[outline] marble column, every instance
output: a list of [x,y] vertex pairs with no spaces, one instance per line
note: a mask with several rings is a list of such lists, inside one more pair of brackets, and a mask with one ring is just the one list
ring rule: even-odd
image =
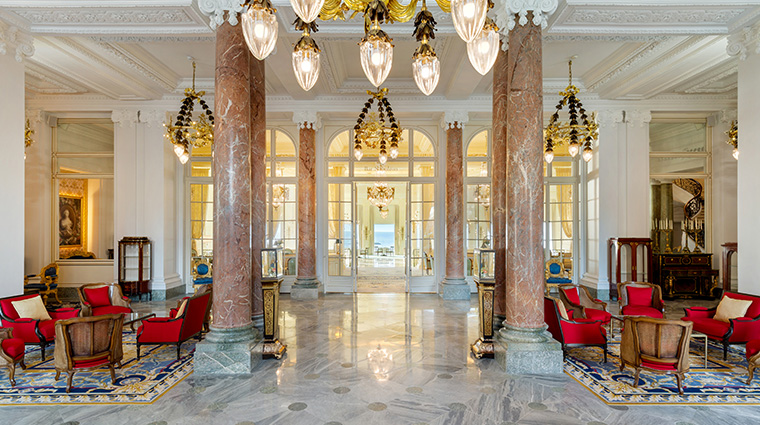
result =
[[299,128],[298,209],[298,228],[297,277],[291,289],[291,299],[300,300],[312,300],[318,298],[319,290],[319,284],[316,273],[316,135],[317,116],[315,111],[295,112],[293,118]]
[[470,289],[464,277],[464,200],[462,128],[467,120],[467,113],[447,113],[444,117],[444,123],[446,130],[446,155],[447,159],[446,172],[446,259],[445,276],[442,283],[442,296],[444,300],[470,300]]
[[263,306],[261,276],[261,249],[265,247],[266,227],[266,116],[265,67],[265,62],[257,59],[247,50],[249,55],[250,75],[250,160],[251,203],[250,225],[252,264],[251,276],[252,298],[252,316],[255,324],[260,330],[263,326]]
[[495,346],[497,362],[509,373],[562,373],[562,352],[560,344],[552,339],[544,322],[543,298],[544,290],[544,254],[542,244],[543,218],[543,135],[542,42],[541,28],[529,19],[524,25],[516,25],[509,33],[508,77],[509,85],[507,116],[507,188],[506,315]]
[[252,294],[251,275],[252,271],[251,216],[251,108],[249,51],[244,41],[241,27],[224,23],[217,28],[216,43],[215,114],[216,119],[214,153],[214,279],[213,306],[214,316],[210,331],[204,341],[197,344],[194,365],[195,375],[246,375],[251,373],[257,361],[261,359],[260,346],[260,335],[252,321]]
[[496,254],[495,256],[494,325],[498,327],[506,317],[506,268],[505,264],[506,258],[506,177],[507,131],[507,113],[509,86],[508,71],[508,52],[500,48],[493,70],[492,145],[492,179],[491,198],[493,237],[493,248]]

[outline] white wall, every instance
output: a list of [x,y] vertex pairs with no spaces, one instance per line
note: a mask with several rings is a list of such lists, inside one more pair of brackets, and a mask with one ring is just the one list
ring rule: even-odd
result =
[[[733,113],[723,113],[712,116],[708,119],[708,123],[712,128],[712,235],[713,269],[720,269],[721,277],[721,285],[724,271],[722,267],[722,255],[723,249],[721,245],[727,242],[737,242],[737,162],[732,155],[732,147],[726,143],[727,137],[726,132],[730,127],[730,116],[736,115],[734,110]],[[734,255],[733,259],[734,269],[731,276],[735,281],[737,277],[736,265],[738,256]]]

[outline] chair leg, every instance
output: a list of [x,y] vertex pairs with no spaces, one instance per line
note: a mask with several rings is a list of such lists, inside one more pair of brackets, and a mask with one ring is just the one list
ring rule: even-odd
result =
[[19,363],[22,369],[22,370],[26,370],[26,367],[24,359],[22,358]]
[[57,288],[53,293],[58,304],[62,304],[58,296]]
[[748,365],[748,369],[749,375],[748,379],[746,382],[746,383],[748,386],[751,382],[753,378],[755,366],[754,363],[749,363]]
[[604,359],[604,363],[607,363],[607,346],[606,344],[601,348],[603,349]]
[[725,342],[723,344],[723,360],[726,361],[727,359],[727,352],[729,343]]
[[72,385],[72,383],[74,372],[72,371],[70,371],[68,372],[66,392],[69,393]]
[[138,342],[137,344],[137,360],[140,360],[140,352],[141,346]]
[[634,379],[634,388],[637,388],[638,386],[639,377],[640,373],[640,368],[637,367],[635,370]]
[[47,345],[47,344],[44,340],[41,344],[41,359],[44,363],[45,359],[45,353]]
[[8,366],[9,372],[9,379],[12,386],[14,386],[16,385],[15,376],[15,363],[11,362]]
[[56,374],[55,378],[56,382],[60,377],[60,370],[56,370]]
[[178,343],[177,346],[177,360],[180,360],[180,353],[181,343]]
[[109,364],[108,366],[110,371],[111,379],[111,383],[114,384],[115,384],[116,379],[115,376],[115,372],[113,364]]
[[682,382],[684,378],[682,373],[676,373],[676,379],[679,392],[679,395],[683,395],[683,386]]

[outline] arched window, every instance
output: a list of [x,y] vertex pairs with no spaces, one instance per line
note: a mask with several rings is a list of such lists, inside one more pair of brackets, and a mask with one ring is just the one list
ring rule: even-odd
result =
[[466,227],[466,272],[469,277],[473,274],[473,252],[477,249],[492,249],[491,204],[491,192],[490,169],[491,163],[490,130],[482,130],[474,135],[470,140],[467,146],[465,171]]
[[297,150],[293,139],[283,131],[276,129],[268,129],[266,133],[266,165],[267,187],[267,218],[266,247],[283,248],[283,270],[285,275],[295,275],[297,262],[296,258],[297,246]]

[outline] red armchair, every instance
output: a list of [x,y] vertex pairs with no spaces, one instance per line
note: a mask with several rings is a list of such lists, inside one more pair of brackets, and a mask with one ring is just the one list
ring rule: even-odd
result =
[[184,300],[173,317],[157,317],[144,320],[137,333],[137,357],[140,358],[140,350],[142,345],[154,345],[175,344],[177,348],[177,357],[179,361],[181,344],[191,338],[197,336],[200,340],[205,315],[209,304],[210,292],[202,292]]
[[19,338],[13,338],[13,328],[0,328],[0,367],[4,367],[8,369],[9,373],[9,380],[12,386],[16,385],[15,376],[16,365],[19,364],[23,370],[27,368],[24,362],[25,346],[24,342]]
[[584,319],[570,319],[561,300],[555,298],[544,296],[545,321],[549,331],[555,339],[562,344],[563,352],[563,356],[566,356],[566,347],[593,346],[602,348],[604,355],[604,362],[607,363],[607,341],[606,332],[600,320]]
[[39,345],[41,348],[41,357],[44,362],[45,358],[45,351],[47,346],[54,342],[55,338],[55,323],[57,320],[66,319],[77,317],[80,313],[80,309],[76,308],[62,308],[54,310],[48,310],[51,320],[40,320],[20,317],[12,303],[14,301],[19,301],[41,296],[38,294],[25,295],[0,298],[0,318],[3,327],[13,328],[13,333],[15,337],[23,340],[25,345]]
[[109,314],[121,314],[132,313],[130,298],[123,296],[120,285],[113,283],[94,283],[83,285],[77,288],[82,308],[82,316],[95,316]]
[[574,311],[573,318],[583,318],[597,320],[601,321],[604,325],[609,324],[612,315],[606,311],[606,303],[598,299],[592,298],[586,287],[569,284],[563,284],[558,286],[559,290],[560,299],[567,308]]
[[682,320],[694,323],[693,330],[706,334],[710,339],[719,341],[723,344],[724,360],[727,360],[727,352],[729,344],[745,344],[749,341],[760,337],[760,297],[744,294],[727,292],[722,296],[735,299],[752,301],[744,316],[734,319],[730,319],[726,322],[714,319],[717,308],[696,307],[684,308],[686,315]]
[[662,297],[660,286],[646,282],[617,282],[619,310],[624,316],[645,316],[655,318],[663,318],[665,306]]
[[[209,332],[209,326],[210,326],[213,296],[213,285],[203,285],[197,290],[196,294],[209,293],[208,304],[206,312],[204,316],[203,325],[203,332]],[[177,315],[185,300],[189,299],[191,297],[183,297],[178,303],[176,308],[172,308],[169,313],[170,318],[175,318]]]

